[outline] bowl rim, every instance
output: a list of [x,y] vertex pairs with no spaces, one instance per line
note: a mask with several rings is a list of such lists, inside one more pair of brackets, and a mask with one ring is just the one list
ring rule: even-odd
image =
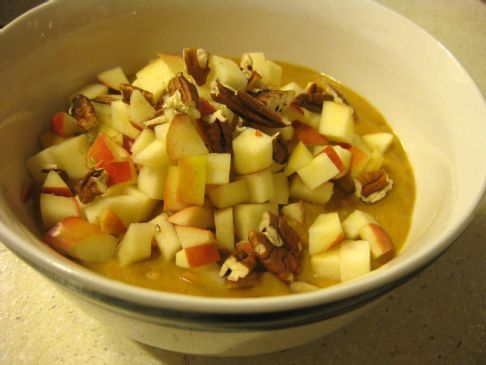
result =
[[[43,253],[0,220],[0,240],[15,253],[33,266],[44,269],[62,280],[58,280],[63,286],[76,285],[100,293],[108,293],[115,298],[134,303],[156,307],[188,312],[234,314],[280,312],[303,308],[313,307],[334,302],[372,291],[396,281],[425,266],[446,250],[471,221],[478,208],[486,189],[486,174],[479,184],[479,188],[465,208],[463,216],[452,224],[450,228],[442,232],[436,240],[436,244],[421,250],[419,254],[412,254],[393,267],[387,267],[385,273],[378,269],[361,278],[314,292],[283,296],[252,298],[225,298],[203,297],[158,291],[135,286],[104,277],[74,263],[68,264],[60,258]],[[378,3],[368,0],[360,0],[368,6],[376,7],[409,27],[412,27],[436,47],[464,74],[465,80],[476,94],[480,95],[485,112],[486,103],[476,82],[464,67],[446,47],[421,27],[400,14]],[[65,1],[55,0],[40,5],[30,10],[13,21],[0,31],[0,40],[16,27],[21,26],[39,12],[48,11]]]

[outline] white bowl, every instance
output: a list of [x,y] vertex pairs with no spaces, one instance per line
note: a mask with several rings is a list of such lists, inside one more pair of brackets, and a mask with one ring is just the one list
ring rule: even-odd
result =
[[[448,247],[469,222],[485,189],[486,168],[477,161],[486,155],[486,107],[480,92],[467,72],[441,44],[411,22],[379,5],[366,0],[330,1],[196,1],[90,1],[81,2],[51,1],[22,16],[0,32],[0,77],[3,86],[0,90],[0,239],[21,258],[47,277],[82,308],[129,337],[154,346],[182,352],[217,355],[246,355],[274,351],[304,343],[332,331],[363,312],[369,304],[428,265]],[[364,96],[383,113],[403,142],[414,168],[417,192],[412,228],[407,243],[398,257],[385,266],[359,279],[316,292],[283,297],[240,299],[205,298],[158,292],[128,285],[102,277],[55,253],[38,239],[40,235],[32,206],[20,203],[20,189],[27,177],[23,162],[38,149],[37,137],[47,126],[48,116],[63,107],[66,96],[80,87],[99,72],[120,64],[129,72],[135,71],[160,51],[178,53],[185,46],[200,46],[218,54],[236,55],[248,50],[263,50],[269,57],[307,66],[327,73]]]

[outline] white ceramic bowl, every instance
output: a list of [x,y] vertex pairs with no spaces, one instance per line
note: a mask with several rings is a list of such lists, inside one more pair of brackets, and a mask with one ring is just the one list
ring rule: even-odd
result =
[[[477,161],[486,155],[486,110],[484,100],[470,76],[448,51],[427,33],[397,14],[366,0],[330,1],[319,0],[231,1],[93,1],[51,1],[22,16],[0,32],[0,101],[0,239],[21,258],[47,277],[81,307],[127,336],[151,345],[182,352],[217,355],[247,355],[278,350],[306,342],[332,331],[363,312],[369,303],[424,268],[443,252],[468,224],[485,189],[486,168]],[[187,46],[200,46],[218,54],[236,55],[248,50],[263,50],[271,59],[279,59],[321,70],[346,84],[371,101],[387,118],[404,144],[415,171],[417,194],[412,229],[405,247],[399,256],[387,265],[357,280],[312,293],[270,298],[238,299],[204,298],[157,292],[113,281],[89,271],[54,252],[40,241],[33,208],[20,202],[20,188],[27,177],[23,162],[38,149],[37,137],[47,126],[48,116],[64,107],[65,97],[102,70],[121,64],[129,73],[135,71],[155,55],[155,51],[176,52]]]

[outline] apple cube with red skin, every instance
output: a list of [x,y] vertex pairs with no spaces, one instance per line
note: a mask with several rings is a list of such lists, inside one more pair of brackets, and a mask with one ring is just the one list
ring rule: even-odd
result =
[[293,199],[303,200],[307,202],[312,203],[324,205],[330,200],[333,194],[334,184],[331,182],[326,182],[314,189],[310,189],[302,180],[297,174],[292,179],[290,183],[290,198]]
[[378,224],[375,218],[369,214],[361,210],[356,209],[347,218],[343,220],[342,225],[344,233],[346,238],[354,240],[360,238],[360,230],[365,226],[371,223]]
[[209,152],[190,117],[185,114],[178,114],[173,118],[167,131],[166,142],[167,154],[171,161],[175,162],[180,159],[188,157],[208,154]]
[[354,132],[354,122],[352,114],[352,109],[348,106],[331,101],[324,101],[321,115],[321,119],[319,127],[319,132],[325,136],[330,140],[338,142],[352,143]]
[[394,245],[391,239],[386,232],[382,227],[375,223],[369,223],[361,228],[359,234],[362,239],[368,241],[370,245],[372,255],[375,259],[380,257],[390,252],[394,252]]
[[362,174],[365,170],[371,158],[369,153],[353,145],[350,149],[351,155],[352,153],[350,174],[353,179],[357,177]]
[[169,217],[167,213],[161,213],[150,221],[150,223],[154,224],[156,228],[154,237],[162,258],[165,261],[172,261],[177,253],[182,247],[179,239],[176,232],[174,224],[168,221]]
[[247,128],[233,140],[233,159],[235,171],[236,173],[241,175],[250,174],[267,168],[272,165],[273,143],[273,138],[265,134],[258,130],[251,128]]
[[241,179],[233,182],[209,189],[208,194],[212,205],[220,209],[222,209],[239,204],[249,202],[249,193],[247,184],[245,180]]
[[214,210],[214,216],[215,230],[216,240],[219,248],[227,252],[233,252],[235,248],[234,227],[233,210],[232,206],[227,208],[223,209]]
[[116,67],[105,71],[97,75],[98,80],[112,89],[116,90],[120,90],[119,84],[128,84],[129,82],[122,68],[120,67]]
[[79,217],[81,213],[77,201],[72,197],[59,196],[51,194],[40,193],[40,208],[42,221],[45,228],[50,228],[59,222],[63,219],[67,217]]
[[326,154],[336,166],[340,172],[332,179],[338,179],[345,175],[349,171],[351,164],[351,153],[349,150],[345,149],[338,145],[333,146],[331,145],[327,145],[318,153],[322,154]]
[[292,125],[294,129],[297,140],[301,142],[306,145],[327,145],[329,142],[327,138],[321,134],[319,132],[316,128],[310,126],[298,121],[292,121]]
[[59,112],[54,114],[51,118],[51,122],[50,127],[52,132],[53,132],[59,136],[64,137],[73,137],[76,133],[80,131],[77,122],[77,120],[65,112]]
[[181,181],[179,167],[177,166],[170,165],[168,169],[165,183],[164,194],[164,210],[169,211],[178,211],[187,207],[191,204],[183,203],[179,198],[179,189],[183,182]]
[[344,238],[344,236],[339,217],[338,212],[332,212],[330,213],[326,213],[320,214],[309,228],[309,254],[311,255],[326,251],[331,247],[341,242]]
[[183,248],[186,248],[215,242],[215,237],[213,232],[209,230],[188,226],[183,226],[175,225],[174,227],[180,242]]
[[99,167],[103,167],[108,164],[118,159],[118,155],[117,157],[113,148],[113,144],[105,134],[100,132],[96,137],[88,152],[88,158],[94,162],[95,166]]
[[115,161],[105,165],[104,167],[106,172],[108,176],[108,186],[120,184],[128,185],[135,184],[137,180],[136,170],[133,164],[129,159],[125,161]]
[[370,245],[368,241],[363,240],[351,241],[343,241],[340,247],[340,275],[343,282],[357,278],[365,274],[370,272],[371,268]]
[[325,153],[321,153],[314,157],[310,163],[296,171],[297,173],[302,180],[307,186],[308,188],[312,190],[316,188],[326,182],[330,180],[339,174],[340,170],[329,156],[329,155]]
[[281,208],[281,213],[288,218],[295,220],[298,223],[303,224],[305,219],[305,217],[304,204],[302,200],[298,201],[298,202],[286,205]]
[[310,259],[312,270],[315,276],[322,279],[341,280],[341,266],[340,247],[336,247],[320,253],[311,256]]
[[117,239],[110,234],[103,232],[98,225],[90,223],[81,218],[67,217],[58,223],[47,232],[42,240],[61,253],[67,255],[85,262],[96,263],[101,263],[106,261],[115,255],[117,244]]
[[202,206],[204,203],[206,179],[207,161],[206,156],[202,155],[200,156],[194,156],[183,158],[179,160],[179,178],[182,183],[179,186],[176,199],[184,204],[193,205],[198,205]]
[[289,157],[289,159],[284,171],[287,177],[292,174],[298,170],[312,162],[313,158],[312,154],[306,146],[301,142],[299,142],[292,151]]
[[213,243],[204,244],[185,248],[180,251],[176,253],[176,265],[185,268],[195,268],[211,264],[220,260],[220,254],[217,246]]
[[68,197],[73,197],[72,191],[66,183],[61,177],[58,172],[53,170],[49,171],[41,189],[41,193],[46,194],[51,194],[59,196]]
[[214,225],[213,212],[209,209],[204,207],[198,206],[192,206],[181,210],[170,216],[167,220],[172,223],[177,225],[188,226],[204,229],[212,228]]
[[155,233],[155,226],[151,223],[131,223],[121,241],[118,248],[117,256],[121,266],[126,266],[150,258],[151,254],[152,243]]
[[125,233],[126,229],[125,225],[118,215],[110,208],[107,208],[103,210],[98,218],[99,224],[102,231],[116,236],[120,236],[121,234]]

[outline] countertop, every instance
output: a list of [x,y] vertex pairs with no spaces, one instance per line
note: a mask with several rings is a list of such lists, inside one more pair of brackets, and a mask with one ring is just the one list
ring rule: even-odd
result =
[[[384,300],[364,316],[331,335],[295,349],[249,358],[211,358],[180,354],[152,348],[124,338],[85,314],[59,294],[43,277],[21,261],[0,243],[0,364],[158,364],[183,365],[194,364],[375,364],[486,364],[486,198],[483,198],[477,214],[469,226],[448,251],[426,271],[386,296]],[[383,4],[397,11],[423,27],[450,49],[475,78],[485,96],[486,93],[486,2],[482,0],[378,0]],[[41,1],[24,0],[18,1],[0,0],[0,24],[4,24]]]

